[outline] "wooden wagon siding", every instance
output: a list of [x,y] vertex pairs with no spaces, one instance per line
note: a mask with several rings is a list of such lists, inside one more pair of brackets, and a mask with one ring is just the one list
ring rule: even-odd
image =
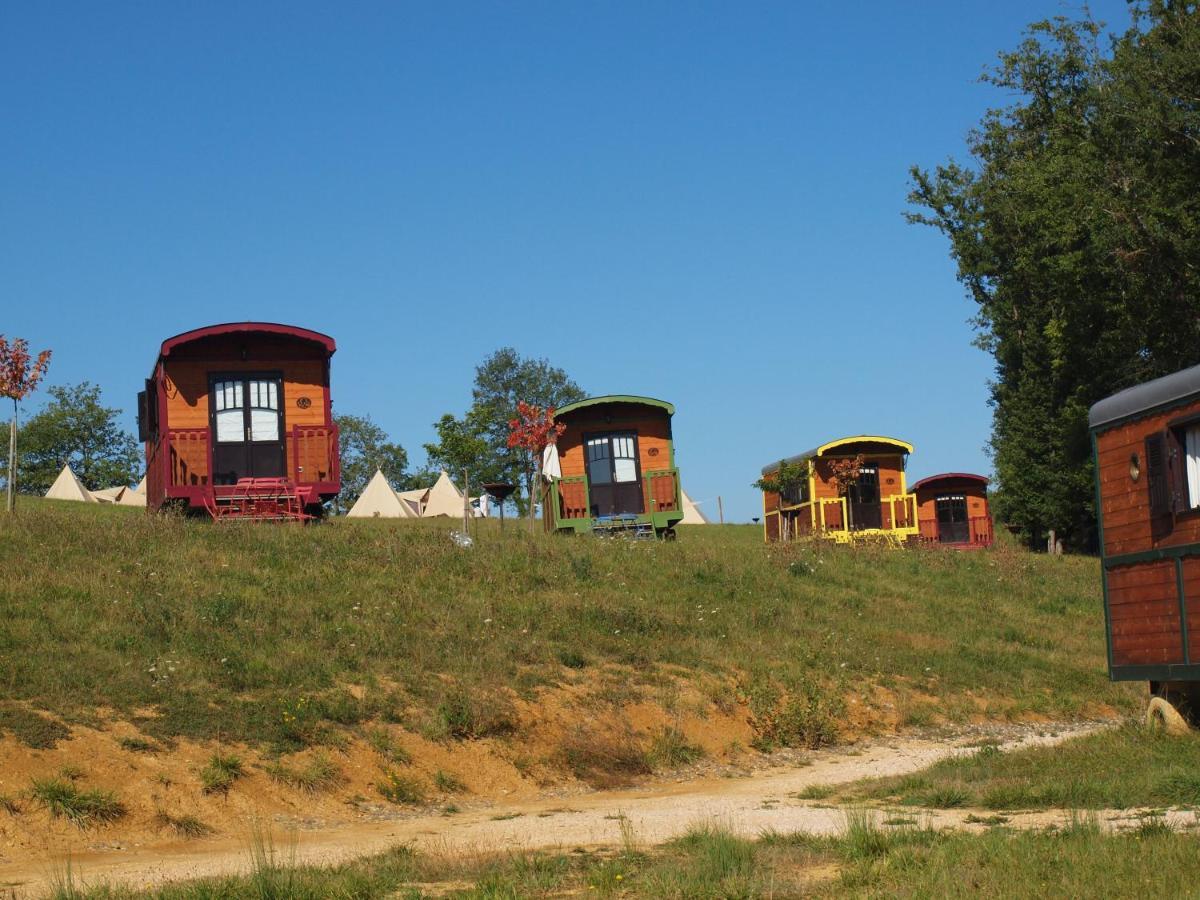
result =
[[671,421],[674,407],[661,401],[627,395],[593,398],[563,407],[555,417],[566,428],[557,442],[561,474],[543,495],[550,511],[544,518],[546,531],[590,531],[596,523],[593,513],[597,495],[588,483],[587,442],[589,438],[621,436],[626,433],[636,439],[636,463],[642,511],[637,517],[661,532],[671,529],[682,517],[681,491],[675,462]]
[[1100,539],[1110,676],[1117,680],[1148,680],[1153,683],[1200,682],[1200,509],[1193,508],[1185,483],[1179,487],[1187,455],[1176,442],[1181,430],[1200,422],[1200,366],[1135,387],[1098,403],[1090,412],[1096,476],[1096,506],[1099,512]]
[[[853,539],[860,535],[882,535],[894,540],[906,540],[917,533],[915,497],[906,489],[905,471],[907,455],[912,445],[890,438],[858,436],[833,441],[793,458],[792,462],[812,462],[806,498],[801,502],[784,502],[777,491],[764,490],[764,536],[767,541],[782,540],[785,523],[788,537],[800,537],[815,533],[833,537],[841,541]],[[841,495],[834,474],[834,462],[861,456],[864,464],[877,469],[880,522],[879,527],[864,527],[859,523],[852,523],[847,498]],[[772,466],[762,470],[766,477]]]
[[188,332],[165,341],[148,384],[158,430],[146,441],[148,509],[157,509],[169,500],[183,500],[195,508],[212,502],[225,489],[212,483],[212,416],[210,386],[215,377],[271,375],[280,381],[278,418],[285,476],[315,501],[336,496],[340,480],[336,427],[333,423],[328,361],[335,349],[331,338],[303,329],[266,323],[235,323]]
[[1137,485],[1130,485],[1130,464],[1132,455],[1136,453],[1145,467],[1145,439],[1150,434],[1161,432],[1172,422],[1193,412],[1200,413],[1200,403],[1161,412],[1133,422],[1125,423],[1099,436],[1097,440],[1097,476],[1099,484],[1105,556],[1115,556],[1152,548],[1176,547],[1200,542],[1200,513],[1187,513],[1177,517],[1169,534],[1155,535],[1152,526],[1148,485],[1150,478],[1143,476]]
[[[987,494],[988,478],[971,473],[949,472],[922,478],[910,487],[916,498],[916,514],[922,542],[943,543],[951,547],[965,549],[988,547],[994,542],[994,531]],[[948,496],[960,496],[964,498],[965,512],[965,531],[956,534],[947,541],[945,532],[938,522],[938,500]]]

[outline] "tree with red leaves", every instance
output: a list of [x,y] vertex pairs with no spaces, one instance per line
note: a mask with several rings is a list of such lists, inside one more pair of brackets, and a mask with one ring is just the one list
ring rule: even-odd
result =
[[[556,442],[565,429],[565,425],[554,421],[555,410],[553,406],[543,409],[539,406],[518,401],[518,417],[509,421],[508,448],[523,450],[531,455],[535,468],[534,486],[539,483],[542,455],[546,447]],[[530,528],[532,533],[536,504],[531,487],[529,508]]]
[[852,530],[854,526],[853,515],[853,505],[850,501],[851,490],[856,484],[865,461],[861,453],[851,458],[836,458],[827,460],[827,465],[831,480],[836,486],[839,496],[847,497],[847,513],[848,525]]
[[7,476],[7,498],[6,509],[10,513],[14,510],[16,475],[16,449],[18,402],[32,392],[45,374],[51,357],[51,350],[41,350],[35,361],[29,352],[27,339],[16,338],[10,343],[4,335],[0,333],[0,396],[13,399],[13,414],[10,426],[10,443]]

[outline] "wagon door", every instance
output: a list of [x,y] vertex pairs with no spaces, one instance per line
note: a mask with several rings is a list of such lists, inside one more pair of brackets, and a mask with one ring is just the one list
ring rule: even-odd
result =
[[857,480],[849,487],[848,496],[854,530],[882,528],[882,511],[879,484],[878,465],[873,462],[860,466]]
[[936,498],[936,511],[938,527],[938,538],[940,543],[967,543],[970,539],[969,525],[967,513],[967,505],[965,495],[941,495]]
[[634,432],[615,432],[606,434],[586,436],[587,468],[591,512],[592,516],[641,515],[644,510],[638,459],[638,440]]
[[211,383],[210,397],[213,443],[213,484],[234,484],[241,477],[282,477],[286,475],[286,453],[281,399],[282,383],[279,377],[250,376],[215,376]]

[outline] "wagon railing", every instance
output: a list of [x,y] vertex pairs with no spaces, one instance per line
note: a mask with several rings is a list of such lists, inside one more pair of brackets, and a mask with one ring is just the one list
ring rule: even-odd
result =
[[643,475],[645,506],[647,513],[679,511],[682,507],[682,502],[677,469],[646,471]]

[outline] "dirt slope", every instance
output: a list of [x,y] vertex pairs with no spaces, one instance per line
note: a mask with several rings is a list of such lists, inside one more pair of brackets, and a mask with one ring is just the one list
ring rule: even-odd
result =
[[[84,833],[46,832],[44,850],[0,860],[0,886],[14,889],[17,896],[39,896],[70,860],[73,875],[87,884],[112,883],[139,885],[245,871],[249,864],[248,848],[255,828],[270,832],[278,851],[299,863],[333,863],[405,843],[428,852],[460,855],[494,851],[620,844],[623,821],[641,843],[649,845],[669,840],[701,821],[715,821],[739,833],[753,835],[767,829],[832,833],[845,825],[844,811],[795,799],[805,787],[917,771],[946,756],[966,752],[979,736],[999,737],[1007,748],[1059,742],[1101,726],[1077,725],[1055,727],[1039,726],[977,729],[954,740],[898,738],[810,754],[807,765],[770,767],[742,777],[707,776],[688,781],[660,782],[636,789],[561,796],[524,797],[474,807],[453,815],[384,813],[369,821],[302,816],[303,810],[239,807],[243,826],[217,837],[187,842],[157,840],[105,847]],[[932,824],[962,825],[964,810],[928,814]],[[1012,825],[1039,824],[1061,818],[1061,814],[1043,813],[1013,819]]]

